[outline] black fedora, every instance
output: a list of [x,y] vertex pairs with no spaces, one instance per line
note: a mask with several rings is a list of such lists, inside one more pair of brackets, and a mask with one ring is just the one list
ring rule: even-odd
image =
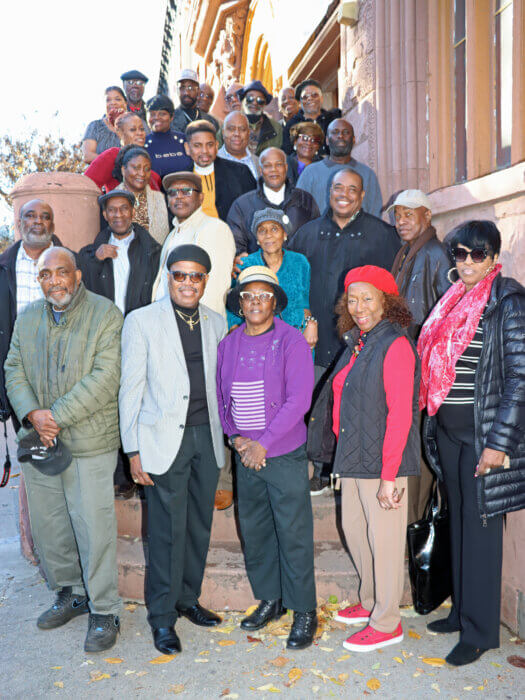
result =
[[42,443],[38,434],[35,430],[31,430],[30,432],[19,440],[17,453],[18,461],[22,463],[27,462],[29,463],[43,474],[53,476],[60,474],[66,470],[72,460],[72,456],[70,451],[59,438],[55,438],[55,444],[51,447],[47,447]]

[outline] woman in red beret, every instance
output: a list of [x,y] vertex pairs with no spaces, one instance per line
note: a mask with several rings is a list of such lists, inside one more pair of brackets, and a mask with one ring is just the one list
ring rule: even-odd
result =
[[358,652],[369,651],[400,642],[403,638],[399,609],[404,583],[404,558],[407,514],[406,477],[419,474],[418,390],[419,386],[419,365],[416,350],[404,331],[413,320],[390,272],[375,266],[367,265],[352,270],[346,275],[343,294],[336,307],[339,332],[346,346],[329,379],[325,384],[313,409],[309,425],[308,454],[311,459],[333,463],[333,476],[341,481],[342,524],[345,537],[360,580],[359,603],[341,610],[335,619],[346,624],[363,623],[363,629],[351,635],[344,643],[345,648]]

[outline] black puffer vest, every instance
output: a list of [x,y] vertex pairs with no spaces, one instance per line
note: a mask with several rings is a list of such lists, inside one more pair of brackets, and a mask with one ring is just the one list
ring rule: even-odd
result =
[[[357,337],[355,332],[346,332],[344,339],[348,346],[319,395],[310,417],[307,450],[311,459],[327,462],[333,461],[333,474],[339,477],[366,478],[380,478],[382,469],[382,456],[388,411],[384,387],[383,368],[384,359],[389,348],[397,338],[405,335],[402,330],[388,321],[383,320],[369,332],[366,342],[347,377],[341,397],[340,428],[339,438],[336,442],[332,429],[332,410],[333,404],[332,381],[336,374],[349,363]],[[412,423],[397,476],[419,475],[420,464],[418,392],[420,375],[419,362],[415,349],[411,343],[416,360],[416,371],[412,404]]]

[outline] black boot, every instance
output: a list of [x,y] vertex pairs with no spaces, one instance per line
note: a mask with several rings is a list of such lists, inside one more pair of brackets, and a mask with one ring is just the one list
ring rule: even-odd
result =
[[427,624],[427,629],[430,631],[441,634],[447,634],[456,632],[460,631],[459,626],[456,626],[451,623],[448,618],[443,618],[431,622]]
[[271,621],[280,618],[286,611],[282,606],[282,602],[279,598],[278,600],[264,601],[266,600],[261,601],[256,610],[250,615],[242,620],[240,624],[240,628],[250,631],[254,631],[262,628]]
[[316,610],[305,613],[294,612],[294,619],[290,634],[287,641],[287,648],[296,649],[302,649],[311,645],[313,641],[315,633],[317,629],[318,622]]
[[477,661],[486,650],[486,649],[476,647],[468,643],[460,641],[446,657],[447,663],[454,666],[463,666]]
[[157,628],[153,628],[152,631],[155,648],[164,655],[172,655],[182,651],[181,642],[172,625],[171,627]]
[[84,649],[87,652],[98,652],[108,650],[115,644],[120,627],[120,622],[118,617],[111,614],[107,615],[93,614],[90,613],[89,618],[88,632],[85,640]]
[[41,629],[53,629],[62,626],[75,617],[89,612],[87,597],[72,594],[72,587],[68,586],[61,589],[58,593],[55,601],[51,608],[50,608],[40,615],[37,621],[37,626]]

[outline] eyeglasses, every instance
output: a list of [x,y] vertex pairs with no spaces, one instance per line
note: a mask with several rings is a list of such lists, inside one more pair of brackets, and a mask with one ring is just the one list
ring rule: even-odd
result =
[[464,248],[454,247],[452,251],[453,256],[456,262],[465,262],[470,254],[472,262],[476,263],[480,263],[484,261],[489,254],[485,248],[480,247],[474,248],[470,251],[469,251]]
[[179,188],[171,188],[167,190],[167,197],[176,197],[180,196],[185,197],[190,197],[193,192],[200,192],[196,188],[188,187],[183,187]]
[[320,92],[315,91],[310,93],[304,92],[302,93],[301,98],[303,100],[315,99],[319,99],[321,96]]
[[130,86],[140,87],[146,84],[145,83],[143,80],[136,79],[138,80],[127,80],[126,83],[129,87]]
[[321,142],[318,138],[310,136],[306,134],[299,134],[297,138],[297,139],[306,143],[312,143],[317,145]]
[[262,303],[266,303],[270,301],[274,296],[273,292],[264,292],[254,293],[246,291],[242,291],[240,294],[241,299],[246,302],[252,302],[256,300]]
[[231,103],[240,103],[240,102],[239,98],[235,95],[230,95],[225,97],[225,101],[230,104]]
[[249,96],[245,98],[246,103],[249,104],[257,103],[259,105],[265,105],[266,103],[266,99],[262,97],[259,97]]
[[185,84],[179,83],[179,91],[181,92],[185,91],[186,92],[197,92],[199,89],[198,85],[192,84]]
[[185,281],[188,276],[191,282],[202,282],[206,277],[208,273],[199,272],[195,271],[189,272],[185,272],[178,270],[169,271],[170,274],[175,281],[181,283]]

